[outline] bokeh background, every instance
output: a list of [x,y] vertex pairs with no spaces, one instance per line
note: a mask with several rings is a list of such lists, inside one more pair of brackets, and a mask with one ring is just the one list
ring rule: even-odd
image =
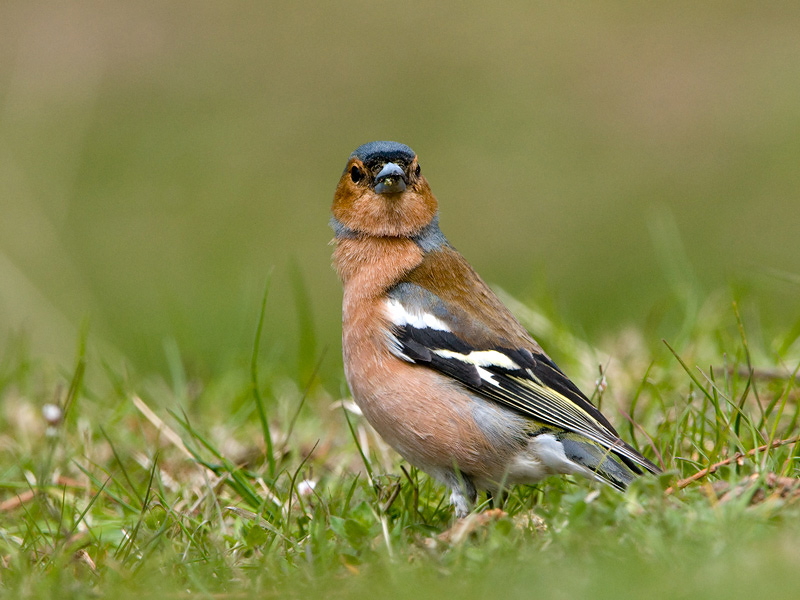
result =
[[543,304],[590,340],[631,325],[644,328],[655,342],[680,324],[673,307],[698,290],[742,297],[767,328],[786,329],[797,325],[800,294],[800,3],[478,2],[283,2],[123,1],[57,3],[5,0],[0,7],[0,337],[26,332],[36,352],[70,359],[82,321],[88,319],[92,340],[142,371],[165,370],[170,346],[200,371],[217,372],[250,353],[264,281],[272,269],[264,345],[276,361],[292,365],[326,349],[323,371],[339,370],[340,286],[330,266],[329,207],[336,182],[352,149],[375,138],[402,141],[414,148],[441,204],[443,230],[486,279],[525,301]]

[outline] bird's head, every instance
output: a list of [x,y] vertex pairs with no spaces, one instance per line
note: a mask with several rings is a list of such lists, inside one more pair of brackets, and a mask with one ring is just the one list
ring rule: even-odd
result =
[[376,141],[359,146],[351,155],[337,187],[332,208],[334,218],[347,229],[359,235],[375,236],[412,237],[432,222],[437,212],[437,202],[421,172],[417,156],[408,146],[392,141]]

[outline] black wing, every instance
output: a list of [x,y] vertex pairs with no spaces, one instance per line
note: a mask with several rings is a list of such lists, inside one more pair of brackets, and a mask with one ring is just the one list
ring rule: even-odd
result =
[[415,294],[414,308],[403,305],[402,298],[390,297],[389,313],[392,326],[389,343],[393,352],[404,360],[434,369],[457,380],[478,395],[496,402],[544,424],[582,435],[615,453],[636,473],[642,473],[640,466],[653,473],[661,472],[656,466],[619,438],[612,425],[588,399],[546,355],[525,349],[499,347],[475,348],[454,333],[456,322],[448,314],[441,300],[426,290],[426,295]]

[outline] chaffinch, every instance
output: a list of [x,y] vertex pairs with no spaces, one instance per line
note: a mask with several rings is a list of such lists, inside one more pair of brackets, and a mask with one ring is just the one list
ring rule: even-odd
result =
[[363,145],[352,153],[336,190],[330,223],[335,232],[334,265],[343,283],[343,351],[345,374],[354,399],[373,428],[408,461],[449,487],[457,516],[466,516],[477,498],[477,490],[497,491],[503,485],[535,483],[552,474],[578,474],[622,490],[642,472],[660,473],[660,469],[619,438],[613,426],[557,366],[448,241],[439,228],[438,203],[420,169],[418,158],[408,146],[383,140]]

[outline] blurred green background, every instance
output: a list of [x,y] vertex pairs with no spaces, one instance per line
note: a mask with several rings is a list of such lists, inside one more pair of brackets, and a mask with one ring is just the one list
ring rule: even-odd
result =
[[274,267],[265,330],[268,352],[291,365],[296,359],[301,317],[317,339],[305,348],[317,356],[326,347],[325,371],[339,369],[340,286],[330,266],[329,207],[336,182],[352,149],[374,139],[396,139],[414,148],[441,204],[443,230],[486,279],[525,300],[545,303],[589,338],[633,324],[665,336],[671,308],[684,284],[747,295],[764,321],[782,329],[798,321],[800,292],[800,3],[592,2],[427,3],[413,2],[37,2],[4,0],[0,13],[0,337],[26,330],[37,352],[70,358],[81,320],[88,316],[93,340],[115,350],[139,369],[166,369],[165,344],[174,342],[187,360],[202,370],[216,371],[249,354],[266,274]]

